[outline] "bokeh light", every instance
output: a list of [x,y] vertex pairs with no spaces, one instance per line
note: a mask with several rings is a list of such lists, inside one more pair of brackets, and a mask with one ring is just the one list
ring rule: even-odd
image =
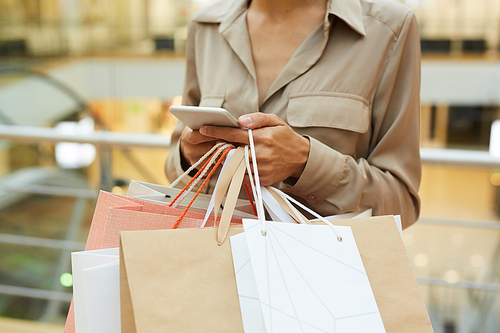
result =
[[63,273],[60,278],[60,282],[62,286],[67,287],[72,287],[73,285],[73,281],[72,274],[70,273]]

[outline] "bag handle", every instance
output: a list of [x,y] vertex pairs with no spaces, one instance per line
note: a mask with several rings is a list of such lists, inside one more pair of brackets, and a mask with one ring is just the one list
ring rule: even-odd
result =
[[[334,225],[329,221],[292,197],[273,187],[267,187],[269,189],[283,199],[278,201],[277,203],[285,201],[286,205],[281,205],[284,210],[292,212],[291,217],[295,216],[297,219],[302,220],[303,216],[296,208],[291,205],[292,203],[298,206],[319,219],[323,222],[330,226],[335,234],[338,241],[342,243],[342,236],[337,231]],[[257,164],[257,160],[255,154],[255,149],[252,131],[248,129],[250,149],[252,156],[253,168],[255,180],[255,192],[257,195],[256,200],[258,216],[261,226],[261,234],[266,237],[267,234],[267,229],[264,212],[263,211],[263,204],[262,195],[259,178]],[[305,220],[303,220],[304,224]]]
[[224,197],[226,196],[225,206],[219,224],[216,238],[218,245],[221,245],[224,241],[227,235],[232,215],[236,206],[239,191],[242,184],[245,171],[244,163],[242,163],[244,155],[244,147],[238,147],[229,160],[221,173],[213,195],[214,199],[214,218],[217,222],[218,211]]
[[[180,180],[196,167],[200,165],[209,155],[210,157],[194,176],[170,203],[169,206],[176,207],[192,190],[197,184],[200,180],[204,178],[207,172],[214,164],[217,159],[221,153],[225,156],[227,153],[228,148],[234,148],[234,146],[230,144],[224,143],[220,143],[216,145],[208,152],[195,163],[183,174],[174,181],[170,186],[171,187],[177,185]],[[206,182],[205,181],[198,191],[200,191],[204,186]],[[222,158],[217,162],[218,166],[223,158]],[[212,171],[207,178],[210,178],[213,173]]]
[[[285,200],[280,196],[269,189],[269,186],[265,188],[265,193],[270,195],[283,210],[282,214],[286,214],[294,220],[299,223],[310,223],[307,218],[302,215],[296,208]],[[252,171],[250,166],[249,157],[249,147],[248,144],[245,148],[245,160],[247,168],[249,178],[254,198],[257,198],[256,186],[253,180]],[[272,210],[270,206],[275,206],[275,204],[270,202],[266,199],[267,195],[262,197],[262,201],[267,204],[266,205],[270,214],[273,214]],[[258,215],[256,209],[254,209],[257,216]],[[249,136],[253,134],[249,134]]]
[[[177,220],[171,229],[176,229],[180,222],[187,212],[192,204],[196,199],[201,192],[201,191],[220,164],[231,150],[235,148],[231,145],[231,146],[224,149],[222,155],[214,166],[213,166],[208,175],[198,190]],[[195,178],[201,173],[203,176],[204,172],[201,172],[208,169],[207,165],[212,161],[216,159],[217,151],[210,160],[206,162],[202,169],[196,174]],[[190,186],[190,181],[184,188],[169,205],[170,207],[174,203],[188,186]],[[234,206],[237,205],[235,200]],[[220,147],[219,150],[223,150]],[[193,181],[194,177],[192,180]]]
[[[249,175],[256,204],[256,209],[259,220],[264,221],[263,226],[265,229],[265,217],[263,209],[261,192],[260,191],[260,184],[258,175],[257,164],[254,162],[255,186],[253,183],[252,174],[250,167],[248,153],[248,146],[237,148],[231,159],[219,179],[219,183],[214,194],[215,198],[214,211],[214,217],[217,218],[218,210],[226,189],[230,181],[229,191],[227,193],[225,207],[222,214],[217,233],[217,241],[218,245],[222,244],[227,236],[230,223],[230,219],[234,210],[236,200],[243,181],[246,169]],[[253,162],[256,161],[252,130],[248,129],[249,138]],[[231,169],[228,168],[231,163]]]
[[[227,236],[232,216],[235,209],[239,193],[245,173],[244,152],[244,147],[238,147],[229,159],[220,174],[218,183],[214,192],[214,218],[216,223],[218,214],[219,208],[227,191],[225,206],[220,221],[217,233],[217,241],[218,245],[222,244]],[[207,173],[210,170],[208,175],[198,190],[177,220],[171,229],[177,228],[180,222],[187,212],[194,201],[215,171],[231,150],[235,149],[234,145],[222,142],[217,144],[213,147],[184,173],[173,182],[170,187],[177,185],[181,179],[187,175],[209,157],[210,157],[199,170],[196,174],[171,202],[169,206],[178,205],[185,197]]]
[[[226,198],[224,210],[223,210],[217,232],[217,242],[219,246],[223,243],[227,236],[229,230],[230,222],[232,215],[234,211],[245,173],[245,164],[243,161],[243,155],[240,158],[236,160],[237,164],[238,164],[230,183]],[[218,194],[216,198],[216,204],[214,207],[214,218],[217,219],[218,209],[222,200],[222,195]],[[230,159],[234,159],[235,155]],[[222,193],[222,190],[217,192]],[[241,147],[241,152],[243,149]]]
[[218,149],[223,146],[228,144],[224,142],[220,142],[215,145],[196,162],[187,169],[189,170],[186,171],[170,184],[169,187],[172,188],[176,186],[183,178],[189,175],[189,173],[199,166],[204,160],[210,156]]

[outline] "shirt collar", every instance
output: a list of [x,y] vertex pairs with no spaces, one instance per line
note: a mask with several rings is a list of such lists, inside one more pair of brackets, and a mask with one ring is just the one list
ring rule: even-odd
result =
[[329,0],[327,7],[327,17],[325,20],[325,30],[329,29],[330,24],[329,15],[331,14],[343,20],[350,27],[364,37],[366,35],[363,22],[363,15],[360,0]]
[[[200,22],[213,23],[220,23],[219,31],[221,32],[227,29],[241,14],[245,12],[247,8],[248,0],[238,0],[228,1],[226,0],[207,6],[207,8],[200,13],[193,16],[193,20]],[[329,0],[327,4],[327,11],[324,24],[326,30],[330,29],[330,15],[340,18],[342,20],[350,27],[364,37],[366,35],[363,22],[362,8],[361,5],[360,0]]]

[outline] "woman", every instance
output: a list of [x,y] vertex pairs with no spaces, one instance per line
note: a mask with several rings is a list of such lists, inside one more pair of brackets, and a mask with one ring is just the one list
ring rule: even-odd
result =
[[[208,6],[192,17],[187,45],[187,72],[183,104],[223,107],[236,116],[244,127],[254,129],[258,165],[262,185],[274,185],[302,201],[323,216],[373,208],[373,215],[402,214],[403,228],[411,225],[418,217],[420,205],[417,193],[420,181],[419,128],[420,53],[418,27],[413,13],[403,5],[387,0],[226,0]],[[207,126],[195,132],[186,127],[167,161],[166,172],[170,180],[177,178],[188,166],[197,160],[219,140],[245,144],[249,142],[246,130]]]

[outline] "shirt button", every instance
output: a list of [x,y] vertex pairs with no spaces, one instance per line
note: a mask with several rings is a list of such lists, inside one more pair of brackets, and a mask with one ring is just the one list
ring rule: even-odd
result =
[[315,195],[312,195],[308,196],[308,199],[311,200],[315,200],[316,198],[316,196]]

